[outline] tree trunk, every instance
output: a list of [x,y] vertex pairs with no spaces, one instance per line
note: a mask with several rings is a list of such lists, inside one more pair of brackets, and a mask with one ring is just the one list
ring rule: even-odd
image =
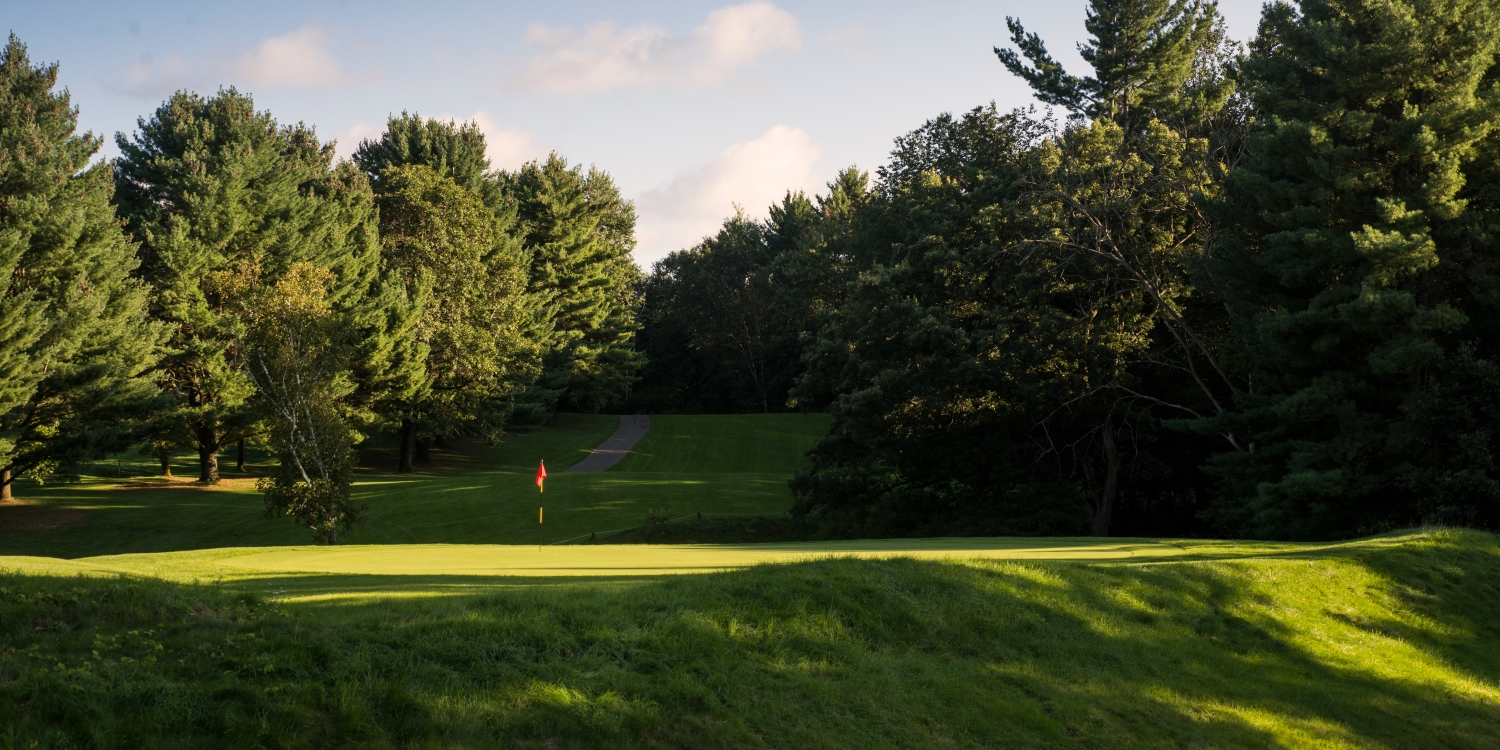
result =
[[8,502],[12,500],[11,482],[12,478],[10,468],[0,469],[0,502]]
[[171,467],[171,452],[165,447],[158,447],[157,452],[157,456],[160,468],[160,475],[165,478],[172,478]]
[[430,462],[431,458],[430,451],[430,446],[427,440],[416,440],[414,445],[415,451],[415,458],[426,463]]
[[236,471],[239,473],[245,473],[245,442],[243,438],[240,438],[237,444],[237,458]]
[[403,418],[399,440],[398,473],[413,473],[413,456],[415,449],[416,426],[413,420]]
[[204,484],[217,484],[220,478],[217,453],[218,445],[216,432],[212,427],[207,426],[197,429],[197,437],[200,466],[200,476],[198,482]]
[[1112,417],[1106,419],[1103,432],[1103,452],[1106,464],[1106,472],[1092,524],[1091,532],[1093,536],[1109,536],[1112,514],[1118,483],[1120,464],[1113,428]]
[[330,545],[339,545],[339,539],[337,530],[336,526],[331,529],[329,534],[328,541]]

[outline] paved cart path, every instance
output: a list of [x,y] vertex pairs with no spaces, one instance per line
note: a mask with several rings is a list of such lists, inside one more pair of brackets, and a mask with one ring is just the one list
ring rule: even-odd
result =
[[612,435],[580,462],[564,470],[564,473],[595,472],[602,472],[612,467],[620,461],[649,430],[650,418],[643,415],[620,415],[620,426]]

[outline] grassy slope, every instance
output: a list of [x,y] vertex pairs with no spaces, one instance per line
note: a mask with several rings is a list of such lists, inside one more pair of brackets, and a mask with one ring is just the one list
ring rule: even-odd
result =
[[[562,473],[615,431],[619,421],[612,416],[560,415],[559,425],[523,435],[509,435],[496,447],[469,445],[464,452],[438,452],[436,466],[412,476],[362,469],[355,489],[357,498],[369,507],[369,524],[344,536],[350,543],[524,543],[537,541],[536,508],[543,499],[548,511],[543,537],[548,542],[597,531],[636,525],[652,507],[679,513],[776,513],[791,503],[786,483],[805,449],[826,429],[826,417],[794,415],[704,418],[659,416],[639,448],[653,451],[640,466],[631,458],[610,472],[591,474]],[[39,486],[24,480],[17,484],[18,497],[55,515],[42,525],[65,519],[57,528],[17,528],[5,520],[17,508],[0,508],[0,554],[75,557],[102,554],[308,543],[310,536],[287,519],[265,520],[253,480],[232,478],[219,488],[201,489],[184,480],[175,483],[128,477],[152,472],[148,459],[125,456],[124,479],[115,478],[116,466],[107,462],[82,483]],[[545,459],[551,472],[545,496],[538,498],[532,479],[538,461]],[[702,441],[681,440],[685,423],[707,431]],[[195,476],[196,469],[182,459],[173,467],[178,476]]]
[[521,586],[444,587],[435,578],[411,578],[406,589],[449,596],[264,602],[219,586],[47,576],[39,559],[31,572],[0,578],[0,746],[159,747],[754,747],[821,748],[966,747],[1493,747],[1500,707],[1500,539],[1483,533],[1420,532],[1339,545],[1206,545],[1190,551],[1196,559],[1147,563],[978,560],[823,560],[704,575]]

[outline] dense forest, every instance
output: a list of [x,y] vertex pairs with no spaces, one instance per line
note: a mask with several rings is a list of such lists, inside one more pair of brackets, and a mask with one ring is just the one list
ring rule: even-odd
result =
[[633,345],[640,273],[632,260],[635,214],[606,172],[570,165],[557,154],[510,172],[490,169],[479,128],[405,113],[391,117],[381,138],[360,143],[351,160],[340,160],[309,126],[281,124],[233,87],[207,97],[181,91],[116,139],[121,155],[114,161],[94,161],[101,139],[76,132],[77,113],[66,91],[55,92],[57,65],[33,65],[23,44],[12,35],[0,64],[0,263],[4,305],[0,310],[0,482],[7,500],[16,476],[63,479],[81,462],[135,447],[158,456],[165,474],[173,453],[197,453],[202,483],[219,482],[219,453],[252,440],[275,453],[279,469],[259,482],[270,513],[291,515],[329,542],[361,518],[349,492],[360,441],[385,433],[399,446],[398,470],[407,472],[433,441],[458,436],[490,441],[509,428],[539,425],[558,409],[595,410],[623,403],[642,361]]
[[307,125],[283,125],[233,87],[208,96],[180,91],[117,140],[119,159],[96,161],[101,138],[77,131],[77,113],[52,64],[34,64],[12,35],[0,66],[0,489],[20,476],[66,478],[80,463],[125,450],[198,454],[201,483],[218,482],[220,453],[249,441],[271,449],[280,468],[260,481],[269,513],[291,515],[330,543],[360,517],[350,491],[360,444],[379,434],[392,440],[403,472],[434,442],[458,436],[489,441],[563,411],[723,412],[830,411],[834,421],[793,483],[794,515],[821,536],[1115,534],[1335,538],[1424,523],[1495,526],[1500,514],[1500,140],[1500,5],[1492,0],[1307,0],[1266,5],[1257,35],[1244,46],[1227,37],[1215,4],[1185,0],[1091,0],[1081,54],[1091,73],[1072,74],[1015,18],[996,62],[1028,84],[1047,110],[983,108],[939,116],[896,140],[888,162],[872,174],[849,167],[815,197],[792,191],[760,220],[738,211],[716,234],[640,272],[633,261],[635,213],[608,173],[551,156],[511,171],[491,169],[479,127],[402,113],[345,161]]
[[1424,523],[1492,525],[1499,521],[1500,327],[1500,131],[1497,7],[1493,2],[1318,0],[1266,5],[1257,37],[1244,47],[1226,38],[1215,4],[1166,0],[1092,0],[1080,51],[1092,74],[1070,74],[1016,18],[996,56],[1051,109],[1001,112],[993,105],[934,119],[896,141],[888,163],[871,176],[851,168],[816,198],[791,193],[760,222],[736,215],[714,236],[655,265],[644,287],[640,346],[649,361],[633,397],[647,409],[694,411],[830,410],[835,422],[795,481],[796,513],[829,535],[948,534],[1206,534],[1325,539]]

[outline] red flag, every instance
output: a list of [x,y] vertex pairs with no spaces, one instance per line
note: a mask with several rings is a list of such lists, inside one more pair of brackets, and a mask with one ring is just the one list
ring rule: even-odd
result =
[[543,482],[547,475],[545,468],[544,461],[539,466],[535,479],[535,483],[539,487],[539,491],[543,491]]

